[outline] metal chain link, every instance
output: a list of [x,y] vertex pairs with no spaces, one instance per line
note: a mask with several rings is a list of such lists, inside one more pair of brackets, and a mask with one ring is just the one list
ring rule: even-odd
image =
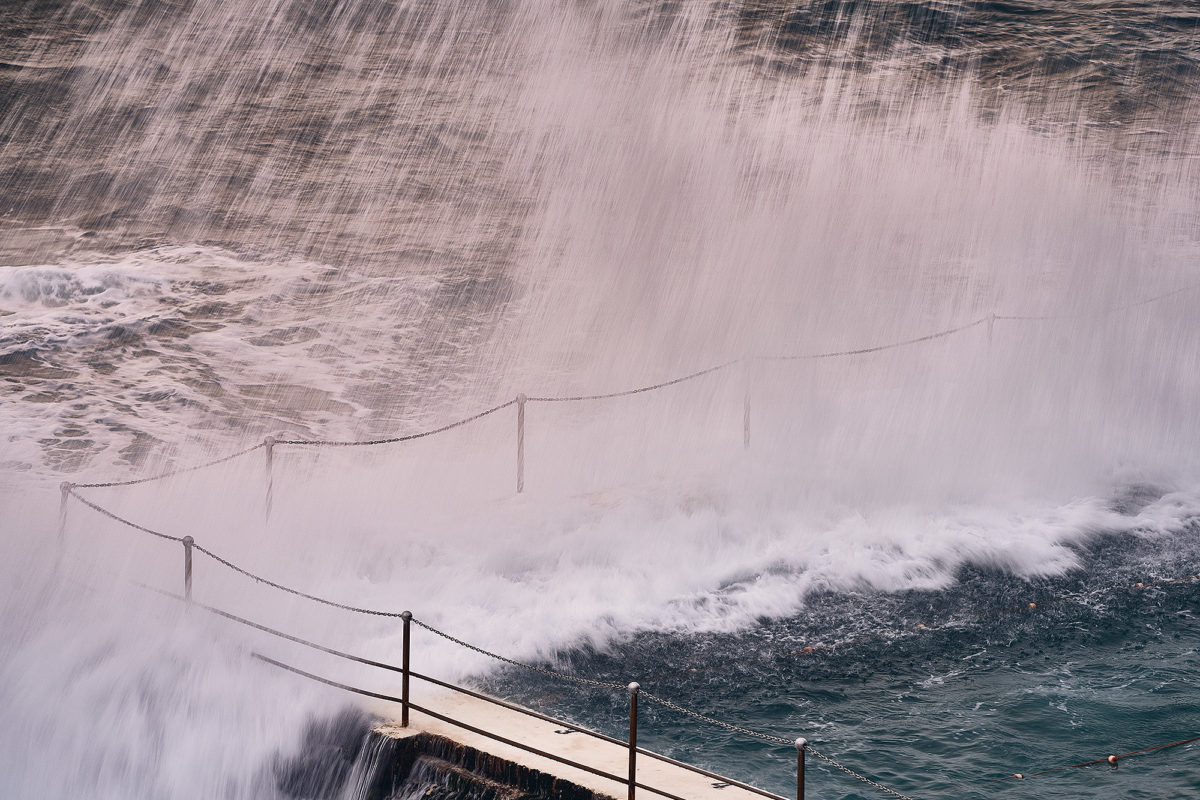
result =
[[[326,599],[291,588],[251,572],[222,557],[192,540],[192,549],[207,556],[229,569],[253,580],[281,591],[325,605],[361,614],[393,618],[402,618],[402,612],[388,612],[351,606]],[[131,528],[165,540],[176,542],[184,542],[184,537],[175,536],[151,529],[128,520],[96,504],[77,494],[72,488],[68,488],[68,494],[74,497],[88,507],[103,515]]]
[[380,445],[404,442],[439,434],[460,427],[483,418],[515,404],[518,400],[512,399],[466,418],[445,425],[438,428],[409,435],[373,440],[350,441],[314,440],[276,440],[273,444],[280,445],[312,446],[323,447],[351,447]]
[[642,689],[640,696],[651,701],[655,702],[700,721],[742,734],[769,742],[790,745],[795,745],[794,741],[789,739],[759,732],[703,715]]
[[67,486],[66,493],[86,506],[105,516],[131,528],[165,540],[183,542],[182,538],[157,531],[123,518],[76,493],[74,486]]
[[634,395],[672,386],[715,372],[722,370],[740,362],[740,359],[735,359],[673,379],[659,383],[616,392],[588,395],[564,396],[532,396],[527,398],[527,402],[562,402],[585,401],[615,398]]
[[104,488],[130,486],[163,480],[180,475],[200,470],[227,462],[265,447],[267,443],[261,442],[250,447],[225,456],[201,464],[169,471],[164,473],[143,478],[130,480],[80,484],[74,484],[74,488]]
[[[1200,284],[1192,284],[1140,300],[1133,301],[1101,310],[1101,313],[1111,313],[1129,310],[1138,307],[1155,303],[1176,295],[1196,290]],[[1060,315],[996,315],[993,319],[1012,321],[1034,321],[1067,320],[1077,319],[1094,315],[1095,312]]]
[[538,673],[554,678],[592,687],[626,691],[627,685],[584,678],[554,671],[511,659],[489,651],[469,643],[437,629],[414,617],[411,621],[417,625],[442,638],[467,649],[519,668]]
[[388,612],[357,607],[336,602],[300,591],[275,582],[240,567],[198,544],[193,544],[193,550],[202,553],[222,565],[234,571],[255,581],[290,594],[297,596],[328,606],[356,613],[375,616],[394,618],[401,618],[404,612]]
[[887,344],[848,350],[826,352],[803,355],[781,356],[758,356],[755,360],[770,361],[784,361],[815,360],[874,353],[908,346],[941,338],[973,328],[992,320],[1001,318],[989,315],[963,325],[915,338]]
[[870,779],[854,771],[835,760],[821,753],[810,746],[805,747],[806,752],[811,753],[832,766],[854,778],[885,793],[889,794],[902,800],[914,800],[910,797]]

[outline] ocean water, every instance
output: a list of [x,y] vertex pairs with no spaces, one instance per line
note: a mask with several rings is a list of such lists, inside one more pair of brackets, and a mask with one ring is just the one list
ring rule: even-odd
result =
[[[0,442],[0,797],[287,798],[278,765],[301,751],[305,727],[353,701],[249,658],[254,650],[374,691],[395,691],[388,678],[273,642],[147,590],[180,591],[181,550],[72,502],[59,538],[59,485],[139,478],[279,439],[364,440],[426,431],[515,398],[613,393],[732,362],[729,367],[651,392],[615,399],[527,405],[525,491],[515,493],[515,408],[429,438],[370,448],[277,447],[269,512],[263,450],[163,481],[79,493],[149,529],[184,536],[267,578],[354,606],[401,611],[503,655],[649,691],[735,725],[811,744],[860,772],[912,797],[1193,797],[1200,788],[1199,742],[1088,767],[1036,773],[1200,736],[1198,595],[1200,330],[1200,15],[1191,4],[1162,2],[524,2],[233,0],[49,2],[9,2],[0,21],[0,365],[5,433]],[[398,659],[401,635],[393,620],[337,611],[270,591],[198,555],[193,586],[199,600],[374,659]],[[627,698],[514,670],[418,630],[413,664],[619,736]],[[794,752],[645,703],[639,737],[647,746],[787,795],[794,789]],[[811,796],[882,797],[880,792],[810,758]]]

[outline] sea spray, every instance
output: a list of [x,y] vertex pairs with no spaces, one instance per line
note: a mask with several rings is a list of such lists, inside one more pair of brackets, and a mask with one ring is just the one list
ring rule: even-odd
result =
[[[5,631],[6,787],[13,796],[271,796],[263,766],[297,740],[304,719],[344,702],[245,658],[264,645],[137,585],[180,592],[183,551],[72,502],[62,552],[53,538],[59,481],[100,482],[199,462],[278,437],[345,441],[423,432],[514,398],[602,394],[657,383],[731,361],[734,366],[658,391],[613,400],[528,405],[525,492],[514,497],[514,409],[443,435],[385,448],[278,448],[269,517],[261,450],[217,468],[154,484],[80,493],[142,526],[195,541],[255,574],[360,608],[404,610],[492,650],[643,684],[731,720],[818,739],[915,793],[1105,753],[1114,731],[1145,733],[1129,749],[1190,733],[1194,647],[1186,582],[1146,594],[1112,594],[1151,577],[1194,575],[1195,437],[1196,136],[1190,12],[1155,3],[1113,8],[744,3],[512,4],[211,2],[28,6],[5,27],[1,304],[10,432],[4,444]],[[385,661],[399,652],[394,623],[306,605],[198,556],[195,597]],[[618,705],[523,683],[441,639],[418,637],[421,664],[445,677],[497,676],[496,689],[604,726]],[[790,759],[661,719],[657,745],[712,765],[754,765],[755,778],[787,790]],[[1131,772],[1055,782],[1056,796],[1095,796]],[[1165,793],[1196,783],[1187,770],[1144,773]],[[838,654],[795,662],[812,640]]]

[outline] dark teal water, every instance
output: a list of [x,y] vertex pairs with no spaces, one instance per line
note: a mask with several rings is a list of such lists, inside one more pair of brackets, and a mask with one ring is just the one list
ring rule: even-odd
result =
[[[1200,660],[1200,631],[1196,618],[1200,581],[1193,580],[1136,589],[1137,582],[1194,574],[1200,547],[1195,526],[1176,537],[1151,542],[1126,535],[1100,536],[1081,552],[1082,568],[1061,578],[1027,581],[994,571],[964,569],[953,587],[940,591],[816,595],[804,613],[732,635],[641,634],[615,644],[608,652],[566,652],[561,663],[573,673],[614,681],[637,680],[645,689],[717,719],[781,737],[807,737],[814,747],[887,786],[912,796],[1089,798],[1099,796],[1192,797],[1200,786],[1200,742],[1126,759],[1115,770],[1104,764],[1014,780],[1004,778],[1087,762],[1200,735],[1200,698],[1194,688]],[[646,747],[789,796],[795,787],[795,750],[703,724],[645,700],[640,705],[639,739]],[[488,687],[618,737],[626,732],[627,708],[622,697],[510,672],[487,683]],[[883,795],[808,756],[808,796],[869,798]],[[806,654],[803,647],[834,645]]]

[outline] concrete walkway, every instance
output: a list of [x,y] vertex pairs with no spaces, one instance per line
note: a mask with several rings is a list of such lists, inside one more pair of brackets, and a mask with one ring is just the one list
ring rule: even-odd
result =
[[[400,738],[423,732],[439,735],[489,754],[558,777],[619,800],[627,798],[628,789],[623,779],[628,773],[629,748],[609,743],[580,732],[561,733],[565,728],[489,703],[449,691],[424,689],[418,692],[415,685],[411,701],[435,712],[532,747],[622,777],[621,781],[610,780],[474,733],[414,711],[410,712],[410,725],[405,729],[397,722],[386,724],[377,729],[380,734]],[[689,800],[765,800],[762,796],[639,753],[637,760],[637,782]],[[656,793],[639,788],[636,794],[643,800],[660,797]],[[389,705],[386,715],[395,716],[396,708]]]

